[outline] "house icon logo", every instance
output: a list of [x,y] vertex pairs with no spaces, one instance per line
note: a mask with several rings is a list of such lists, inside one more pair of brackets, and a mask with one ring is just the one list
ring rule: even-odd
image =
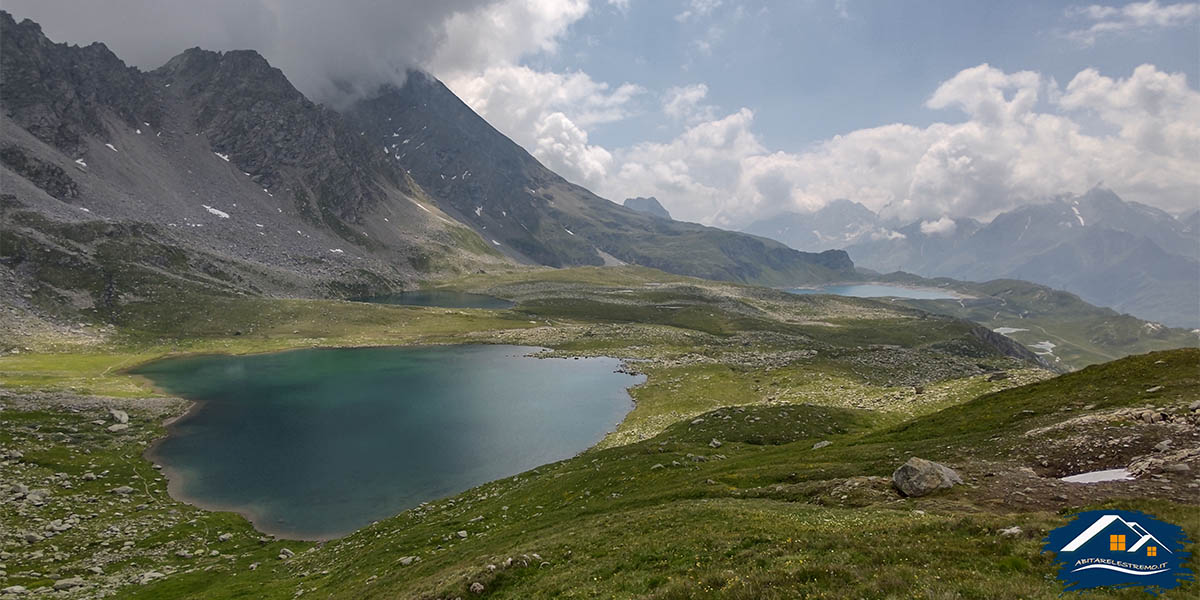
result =
[[1190,555],[1184,548],[1188,542],[1182,528],[1156,519],[1144,513],[1118,510],[1080,512],[1070,523],[1052,531],[1044,541],[1043,552],[1054,552],[1059,579],[1067,592],[1102,587],[1142,587],[1152,593],[1174,588],[1194,577],[1184,564]]

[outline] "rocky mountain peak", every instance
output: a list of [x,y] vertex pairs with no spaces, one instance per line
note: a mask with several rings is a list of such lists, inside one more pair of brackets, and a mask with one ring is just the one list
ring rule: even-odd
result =
[[656,197],[651,196],[649,197],[640,197],[626,198],[623,204],[626,208],[657,217],[670,220],[672,218],[667,210],[661,204]]
[[101,42],[82,47],[55,43],[46,38],[38,24],[27,19],[17,24],[9,12],[0,11],[0,99],[9,117],[38,138],[70,154],[78,155],[84,135],[105,135],[105,118],[116,118],[129,124],[158,121],[161,114],[153,89],[148,85],[145,74],[123,62]]

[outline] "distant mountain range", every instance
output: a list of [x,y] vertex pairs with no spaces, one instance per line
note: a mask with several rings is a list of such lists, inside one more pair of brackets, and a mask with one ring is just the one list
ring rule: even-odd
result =
[[339,113],[309,100],[257,52],[189,49],[150,73],[127,66],[101,42],[81,47],[50,42],[36,23],[0,13],[0,262],[14,273],[19,295],[53,310],[116,310],[122,302],[159,294],[202,292],[344,297],[395,290],[437,274],[460,273],[521,262],[553,266],[633,263],[705,278],[777,285],[836,280],[853,274],[853,265],[843,250],[807,254],[765,238],[653,217],[615,204],[561,178],[487,123],[431,75],[410,71],[402,87],[389,87]]
[[[973,281],[1018,278],[1073,292],[1089,302],[1176,327],[1200,328],[1200,211],[1179,218],[1140,203],[1124,201],[1108,189],[1095,188],[1080,196],[1061,197],[1002,213],[986,224],[972,219],[921,221],[894,227],[861,205],[840,200],[811,215],[789,214],[751,225],[745,230],[803,248],[817,248],[823,240],[832,248],[845,248],[857,265],[883,273],[903,271],[929,277],[945,277]],[[777,224],[773,233],[769,223]]]
[[754,222],[741,229],[746,232],[777,240],[799,250],[814,251],[829,249],[842,249],[853,244],[864,241],[897,237],[897,233],[888,228],[876,213],[859,203],[844,199],[838,199],[811,213],[799,213],[787,212]]

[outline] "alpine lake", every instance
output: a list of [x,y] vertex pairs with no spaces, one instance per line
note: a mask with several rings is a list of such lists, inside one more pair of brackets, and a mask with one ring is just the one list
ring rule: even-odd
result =
[[448,346],[311,349],[243,356],[203,355],[164,359],[136,369],[163,391],[196,402],[190,412],[169,425],[167,436],[149,450],[149,457],[164,468],[173,496],[208,509],[235,511],[249,518],[260,531],[295,539],[332,539],[425,502],[575,455],[599,442],[634,407],[627,389],[645,380],[620,371],[620,361],[612,358],[537,358],[538,347],[493,345],[454,345]]

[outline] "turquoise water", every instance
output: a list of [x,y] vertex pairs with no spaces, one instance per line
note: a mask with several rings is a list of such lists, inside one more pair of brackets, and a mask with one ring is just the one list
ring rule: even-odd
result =
[[384,304],[457,308],[500,309],[506,309],[514,306],[513,302],[503,299],[490,296],[453,291],[439,290],[426,290],[357,299],[358,301]]
[[943,290],[927,288],[912,288],[883,284],[845,284],[841,285],[831,285],[818,288],[799,288],[786,290],[791,293],[800,294],[827,294],[867,298],[882,297],[895,297],[930,300],[957,298],[954,294]]
[[615,372],[620,362],[612,358],[541,359],[525,356],[537,348],[510,346],[470,345],[412,348],[317,349],[248,356],[198,356],[158,361],[136,370],[166,391],[198,402],[193,411],[170,426],[168,435],[149,454],[168,474],[173,495],[206,508],[237,511],[251,519],[260,530],[288,537],[316,540],[337,537],[418,504],[578,454],[614,429],[633,405],[627,389],[645,379]]

